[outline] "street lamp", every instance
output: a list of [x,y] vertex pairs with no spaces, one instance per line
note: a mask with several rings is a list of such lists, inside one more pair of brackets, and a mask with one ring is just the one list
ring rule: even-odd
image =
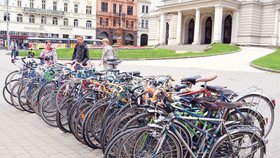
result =
[[119,15],[120,19],[118,20],[120,20],[119,24],[119,28],[117,30],[117,36],[118,34],[117,43],[118,47],[121,47],[123,44],[122,38],[123,34],[123,28],[122,24],[123,26],[122,21],[122,5],[119,9]]
[[7,25],[7,50],[11,49],[10,48],[10,43],[9,28],[9,24],[10,18],[9,9],[8,5],[9,7],[9,0],[5,0],[7,1],[7,13],[6,17]]

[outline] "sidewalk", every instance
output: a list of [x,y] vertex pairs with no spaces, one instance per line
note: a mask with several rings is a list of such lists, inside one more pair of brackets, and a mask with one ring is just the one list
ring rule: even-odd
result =
[[[0,157],[5,158],[82,158],[100,158],[104,156],[101,150],[94,150],[90,148],[76,140],[72,134],[68,133],[64,133],[57,128],[50,127],[38,116],[36,114],[32,114],[25,112],[20,111],[9,105],[5,102],[1,94],[0,105]],[[1,92],[4,85],[4,80],[8,73],[16,69],[16,66],[10,63],[10,56],[5,55],[6,50],[0,50],[0,81],[1,79],[0,88]]]

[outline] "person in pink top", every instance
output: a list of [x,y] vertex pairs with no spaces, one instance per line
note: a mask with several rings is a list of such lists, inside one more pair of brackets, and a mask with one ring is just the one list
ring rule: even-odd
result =
[[41,63],[44,64],[53,65],[57,63],[57,56],[56,51],[52,46],[52,42],[49,40],[47,40],[45,44],[46,44],[45,47],[45,49],[43,49],[40,55]]

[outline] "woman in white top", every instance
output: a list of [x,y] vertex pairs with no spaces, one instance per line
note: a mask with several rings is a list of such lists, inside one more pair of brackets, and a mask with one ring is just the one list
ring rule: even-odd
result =
[[107,60],[109,59],[113,59],[114,58],[114,54],[112,46],[109,45],[109,40],[106,38],[102,40],[103,44],[103,46],[104,46],[102,51],[102,55],[99,65],[100,67],[101,65],[105,68],[103,69],[108,69],[113,68],[112,66],[108,64]]
[[57,56],[56,51],[52,46],[52,42],[49,40],[47,40],[45,44],[46,44],[45,47],[45,49],[43,49],[40,55],[41,63],[44,64],[53,65],[57,63]]

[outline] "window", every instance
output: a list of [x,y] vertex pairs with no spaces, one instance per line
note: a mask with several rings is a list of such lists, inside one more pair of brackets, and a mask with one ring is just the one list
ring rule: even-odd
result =
[[109,26],[109,20],[110,19],[106,18],[106,26]]
[[113,27],[116,27],[116,19],[113,19]]
[[17,17],[17,22],[22,22],[23,21],[23,17],[22,14],[18,14]]
[[78,27],[78,19],[75,19],[74,22],[74,26]]
[[35,16],[34,15],[30,15],[29,18],[29,23],[35,23]]
[[47,20],[45,16],[42,16],[41,19],[41,24],[46,24],[46,20]]
[[75,4],[74,7],[74,12],[77,13],[78,13],[78,4]]
[[103,23],[103,18],[100,18],[100,23],[99,21],[100,25],[101,27]]
[[144,28],[144,20],[142,20],[141,23],[141,28]]
[[128,6],[127,9],[127,15],[133,15],[133,6]]
[[87,22],[86,20],[86,26],[87,28],[91,28],[92,27],[92,23],[89,19]]
[[64,25],[64,26],[68,26],[69,22],[67,21],[70,21],[66,18],[65,17],[63,21]]
[[17,1],[17,6],[20,7],[22,6],[22,1],[20,0]]
[[64,12],[67,12],[68,10],[68,4],[66,3],[64,3]]
[[146,23],[145,28],[148,28],[148,20],[146,20]]
[[113,5],[113,14],[116,14],[117,10],[116,12],[116,6],[118,5],[114,4]]
[[119,27],[122,28],[122,20],[119,20]]
[[34,8],[34,0],[30,0],[30,8]]
[[42,9],[46,9],[46,0],[42,0]]
[[92,7],[90,6],[86,6],[86,14],[92,14]]
[[131,29],[134,29],[134,21],[131,21]]
[[127,29],[129,24],[127,20],[126,22],[126,27]]
[[57,34],[51,34],[51,37],[55,37],[55,38],[60,36]]
[[6,35],[7,34],[6,31],[0,31],[1,36],[2,35]]
[[149,13],[149,6],[146,6],[146,13]]
[[119,16],[121,16],[122,12],[122,4],[120,4],[119,7]]
[[4,20],[5,22],[8,18],[8,21],[10,21],[10,13],[6,14],[8,13],[6,11],[4,14]]
[[53,10],[56,11],[57,9],[57,2],[55,0],[53,3]]
[[142,5],[142,13],[146,12],[145,11],[145,7],[146,6]]
[[102,2],[101,5],[101,11],[104,12],[108,12],[108,3],[106,2]]
[[63,34],[63,38],[69,38],[69,34]]
[[53,17],[53,25],[58,25],[58,18],[57,17]]

